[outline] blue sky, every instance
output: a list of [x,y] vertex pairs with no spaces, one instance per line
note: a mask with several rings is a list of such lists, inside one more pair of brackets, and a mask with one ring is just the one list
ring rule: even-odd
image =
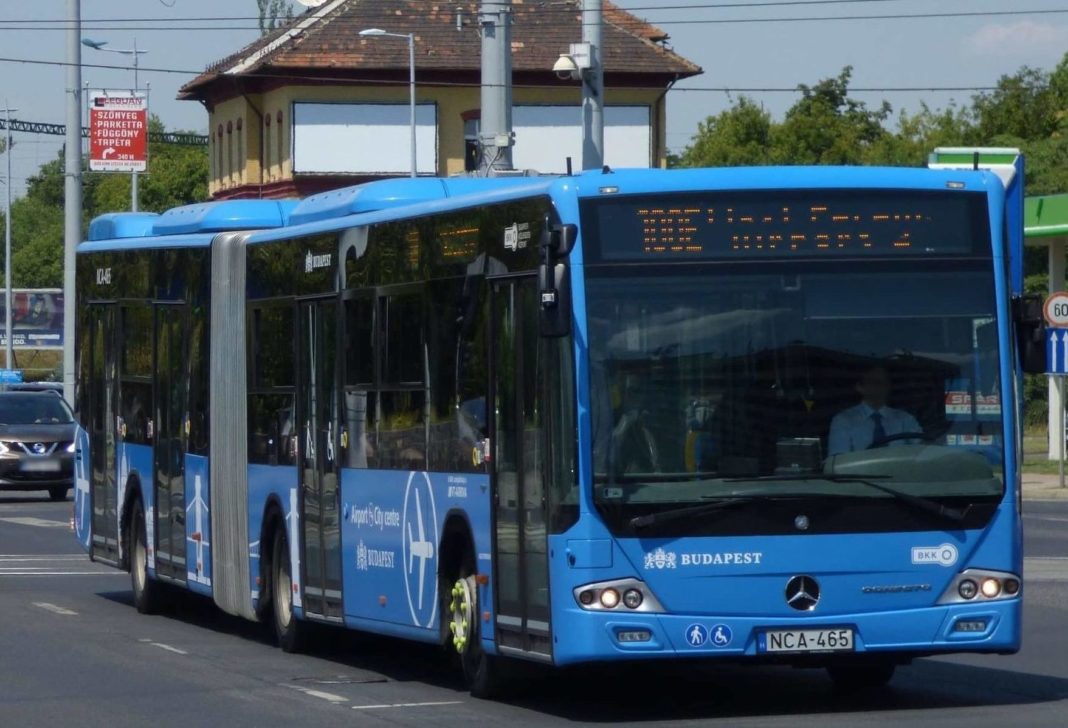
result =
[[[674,50],[703,67],[705,74],[681,83],[669,96],[668,144],[674,151],[683,148],[701,120],[730,106],[732,96],[722,91],[686,90],[704,88],[791,88],[837,74],[846,64],[854,67],[853,84],[858,87],[944,86],[985,87],[1024,64],[1051,69],[1068,50],[1068,0],[852,0],[806,4],[787,0],[768,6],[769,0],[744,3],[733,0],[617,0],[668,32]],[[121,18],[144,18],[174,21],[193,17],[255,16],[254,0],[82,0],[83,35],[109,42],[113,48],[130,48],[134,42],[150,51],[141,60],[142,67],[196,71],[236,50],[257,36],[253,21],[216,22],[217,26],[243,26],[238,29],[199,30],[136,30],[88,21]],[[65,18],[67,0],[0,0],[0,58],[64,61],[65,31],[51,26]],[[21,120],[63,123],[65,69],[0,61],[0,105],[7,99]],[[207,113],[198,103],[175,101],[177,88],[192,76],[142,71],[142,82],[150,83],[150,106],[170,128],[206,130]],[[14,153],[14,192],[21,195],[26,177],[57,154],[62,138],[18,134]],[[858,93],[857,97],[875,105],[885,98],[897,110],[916,110],[923,100],[933,107],[970,99],[971,91],[946,92]],[[1064,12],[977,17],[802,21],[796,18],[1005,11],[1052,10]],[[132,86],[132,72],[85,68],[82,82],[94,88]],[[754,92],[748,93],[778,118],[798,98],[794,93]],[[83,62],[122,65],[124,57],[83,48]],[[796,20],[764,22],[778,17]]]

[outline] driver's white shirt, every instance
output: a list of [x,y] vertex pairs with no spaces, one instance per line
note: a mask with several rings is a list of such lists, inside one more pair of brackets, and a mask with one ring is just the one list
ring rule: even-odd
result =
[[[872,444],[875,425],[871,415],[877,411],[866,403],[862,403],[838,413],[832,420],[828,440],[828,455],[832,455],[866,449]],[[889,436],[909,432],[922,432],[917,420],[908,412],[884,406],[878,409],[885,434]],[[887,444],[891,446],[907,443],[901,439]]]

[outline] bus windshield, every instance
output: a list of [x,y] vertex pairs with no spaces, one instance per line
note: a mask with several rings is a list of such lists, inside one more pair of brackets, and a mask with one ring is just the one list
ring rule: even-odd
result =
[[[698,262],[659,266],[588,265],[587,298],[594,475],[597,505],[613,530],[625,534],[636,521],[652,525],[641,534],[795,533],[802,510],[808,532],[922,530],[936,523],[920,509],[909,508],[908,495],[963,513],[963,527],[980,527],[1002,495],[1003,445],[993,262],[971,258],[958,260],[772,261],[724,266]],[[641,519],[645,516],[724,498],[743,499],[743,505],[698,518]],[[773,518],[777,508],[790,518]]]

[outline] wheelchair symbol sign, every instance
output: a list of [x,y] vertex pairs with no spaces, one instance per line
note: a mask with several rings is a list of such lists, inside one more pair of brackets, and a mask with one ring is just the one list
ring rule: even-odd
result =
[[711,628],[710,641],[713,647],[726,647],[732,642],[732,631],[726,624],[716,624]]

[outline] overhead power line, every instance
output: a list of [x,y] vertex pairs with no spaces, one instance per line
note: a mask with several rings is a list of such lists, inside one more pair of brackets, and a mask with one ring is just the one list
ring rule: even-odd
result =
[[[973,17],[997,17],[1031,15],[1058,15],[1068,13],[1068,8],[1056,9],[1024,9],[985,11],[967,11],[924,13],[909,13],[821,16],[753,17],[727,18],[658,18],[644,19],[636,18],[632,21],[613,21],[605,24],[623,27],[645,27],[651,24],[661,26],[681,25],[758,24],[797,22],[843,22],[885,20],[947,19]],[[209,30],[231,31],[240,30],[259,30],[257,25],[239,26],[174,25],[172,21],[159,21],[161,25],[141,26],[92,26],[84,30],[135,31],[139,32]],[[50,25],[37,27],[21,25],[6,26],[9,21],[0,21],[0,30],[70,30],[70,25]],[[444,27],[423,30],[420,35],[424,37],[443,36],[455,36],[455,29]],[[329,23],[350,22],[355,24],[356,20],[349,18],[338,18]],[[697,6],[683,6],[688,10]],[[576,11],[568,10],[569,15]],[[665,10],[662,6],[656,10]],[[574,25],[581,26],[581,21]]]
[[[398,86],[398,81],[386,79],[349,78],[287,73],[283,69],[267,72],[249,72],[241,74],[241,78],[262,78],[275,80],[308,81],[320,82],[327,80],[338,85],[389,86]],[[977,92],[998,90],[998,85],[954,85],[849,87],[849,93],[890,93],[927,91],[932,92]],[[672,87],[673,92],[756,93],[801,93],[801,86],[704,86],[681,87]],[[0,57],[0,63],[10,63],[51,66],[69,66],[68,62]],[[140,71],[195,76],[212,72],[176,69],[140,67]],[[470,83],[433,80],[422,82],[427,87],[472,87]],[[81,64],[85,67],[129,71],[129,66],[102,64]],[[514,88],[535,88],[543,85],[515,83]],[[225,73],[215,72],[220,77],[226,77]],[[1046,86],[1034,87],[1040,90]]]
[[[764,2],[696,3],[692,4],[635,6],[627,8],[619,7],[623,12],[631,12],[653,10],[690,10],[750,8],[796,6],[865,4],[908,1],[906,0],[772,0]],[[144,23],[223,22],[256,21],[258,30],[259,16],[239,15],[225,16],[147,17],[132,18],[128,17],[82,18],[81,23],[83,28],[90,29],[101,23]],[[25,18],[0,21],[4,24],[50,24],[63,25],[68,23],[67,19]],[[556,7],[539,9],[539,14],[552,13],[579,14],[582,8],[577,4],[572,7]]]

